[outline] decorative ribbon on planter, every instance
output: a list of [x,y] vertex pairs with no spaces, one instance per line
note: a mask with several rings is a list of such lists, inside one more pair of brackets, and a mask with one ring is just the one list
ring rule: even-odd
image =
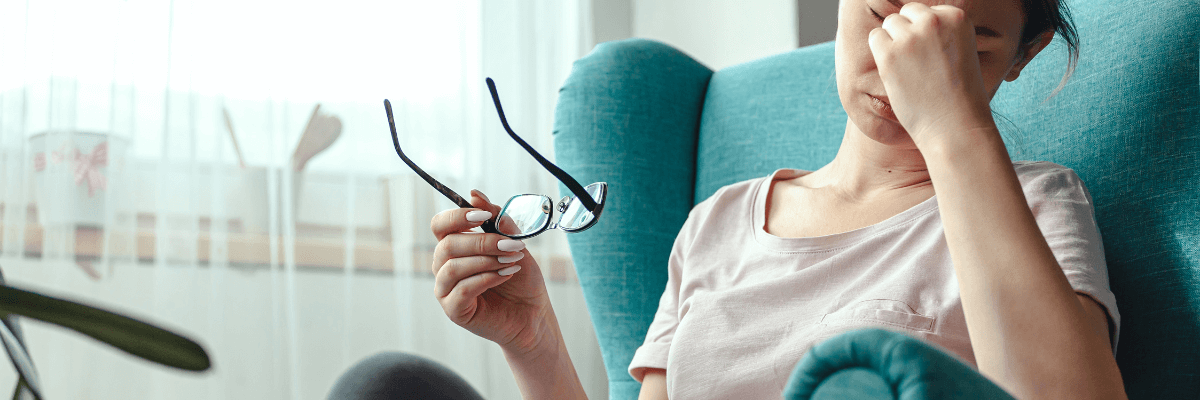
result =
[[[107,165],[107,141],[96,146],[90,153],[84,154],[75,149],[73,152],[74,168],[73,172],[75,183],[79,185],[87,182],[89,197],[93,196],[95,191],[106,189],[107,181],[100,168]],[[34,158],[34,165],[37,172],[43,171],[46,167],[46,161],[43,153],[37,153]],[[66,146],[64,145],[63,151],[51,152],[53,160],[56,164],[63,161],[63,156]]]
[[74,151],[75,167],[74,173],[76,185],[81,184],[85,179],[88,185],[89,197],[93,196],[95,190],[105,190],[107,181],[105,177],[99,168],[107,165],[107,141],[99,144],[88,154],[82,154],[77,150]]

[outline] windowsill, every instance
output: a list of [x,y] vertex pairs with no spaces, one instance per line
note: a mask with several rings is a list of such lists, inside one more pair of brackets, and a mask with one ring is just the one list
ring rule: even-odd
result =
[[[306,237],[298,234],[294,243],[296,267],[344,268],[345,263],[345,243],[341,238]],[[256,265],[271,265],[271,237],[267,234],[228,232],[224,236],[227,262],[231,264]],[[157,236],[153,227],[138,227],[135,235],[112,233],[109,258],[126,259],[136,258],[139,262],[154,262],[157,254]],[[393,263],[392,247],[390,243],[380,240],[364,240],[360,238],[355,241],[353,264],[359,269],[391,271]],[[74,252],[76,259],[100,259],[104,254],[104,228],[77,225],[75,229]],[[26,258],[41,258],[45,252],[46,229],[38,224],[33,223],[25,225],[24,254]],[[195,232],[195,262],[208,265],[213,261],[213,235],[206,228]],[[276,264],[284,261],[284,238],[277,235],[275,239],[277,253]],[[314,226],[298,226],[296,231],[327,230]],[[136,243],[129,243],[134,236]],[[3,238],[0,238],[0,245],[4,244]],[[179,257],[181,261],[192,261]]]
[[[285,238],[280,235],[274,237],[277,254],[273,261],[271,255],[271,235],[252,232],[240,232],[240,221],[233,219],[229,233],[213,235],[209,226],[211,222],[206,218],[200,218],[195,231],[195,260],[183,254],[168,258],[169,262],[203,265],[211,265],[215,258],[237,266],[265,266],[285,264]],[[295,267],[311,270],[342,270],[346,264],[345,228],[301,223],[296,226],[296,233],[293,245]],[[153,215],[139,214],[136,232],[110,232],[109,259],[154,263],[157,258],[158,244]],[[391,273],[394,268],[394,253],[389,234],[378,229],[359,228],[355,234],[353,262],[355,270]],[[104,255],[105,233],[104,228],[80,225],[74,228],[74,256],[77,261],[100,261]],[[578,281],[571,260],[567,255],[547,254],[532,246],[531,251],[539,255],[539,261],[549,281],[561,283]],[[61,233],[49,232],[34,220],[25,224],[23,258],[38,259],[45,257],[47,236]],[[411,265],[416,276],[431,276],[432,248],[428,246],[417,246],[426,248],[413,248]],[[173,232],[175,248],[189,254],[192,232]],[[0,223],[0,248],[6,248],[5,239],[17,235]],[[224,253],[213,251],[214,240],[224,241]],[[31,205],[29,216],[37,212]]]

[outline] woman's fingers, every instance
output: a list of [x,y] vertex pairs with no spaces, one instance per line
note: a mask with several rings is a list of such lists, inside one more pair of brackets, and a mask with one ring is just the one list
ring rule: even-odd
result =
[[987,112],[987,95],[982,80],[976,47],[974,30],[964,11],[955,7],[938,5],[932,8],[918,2],[908,2],[897,12],[886,17],[880,27],[871,31],[868,38],[868,43],[884,88],[896,117],[915,143],[920,144],[930,132],[962,129],[946,125],[964,121],[970,125],[990,123],[990,116]]
[[501,210],[499,206],[489,203],[483,193],[473,189],[470,203],[477,208],[459,208],[446,210],[434,216],[431,221],[431,230],[437,240],[441,241],[445,236],[455,233],[466,232],[480,226],[486,221],[495,217]]
[[965,11],[960,8],[948,5],[936,5],[930,8],[932,14],[936,14],[939,21],[944,19],[948,22],[956,24],[963,23],[967,17]]
[[875,28],[869,33],[868,40],[868,44],[875,60],[878,63],[887,59],[888,49],[891,46],[892,38],[888,32],[882,28]]
[[881,28],[887,32],[890,36],[894,38],[901,34],[911,30],[914,23],[909,17],[899,13],[894,13],[886,16],[881,24]]
[[512,217],[503,214],[497,222],[497,228],[502,234],[509,235],[518,235],[522,233],[521,230],[515,222]]
[[431,231],[439,242],[446,236],[455,233],[466,232],[483,224],[483,222],[495,216],[495,213],[479,209],[457,208],[443,211],[434,216],[431,221]]
[[896,15],[904,17],[911,24],[921,26],[931,25],[935,26],[939,23],[933,9],[926,5],[918,2],[911,2],[904,5]]
[[435,276],[434,293],[450,320],[462,326],[469,324],[478,312],[482,303],[479,298],[484,292],[505,282],[523,267],[516,264],[527,256],[523,242],[492,233],[476,233],[470,231],[489,220],[495,221],[502,208],[492,203],[482,192],[472,190],[470,202],[474,209],[456,209],[444,211],[433,218],[431,228],[438,240],[433,256],[432,269]]
[[505,269],[511,267],[525,256],[522,252],[512,256],[477,256],[453,258],[448,260],[436,273],[434,291],[435,297],[440,299],[450,294],[455,287],[468,278],[480,274],[498,275],[499,272],[507,272]]
[[513,256],[525,248],[524,242],[513,240],[498,234],[459,233],[448,235],[438,242],[433,255],[433,273],[437,274],[442,265],[449,260],[462,257],[481,256]]
[[484,292],[507,281],[512,275],[502,276],[495,273],[483,273],[470,276],[457,282],[446,296],[438,298],[447,316],[455,323],[461,326],[469,323],[478,310],[478,303],[477,298]]
[[501,207],[491,203],[489,199],[480,191],[476,190],[471,190],[471,199],[470,201],[473,206],[483,210],[491,212],[494,216],[499,214],[501,210]]

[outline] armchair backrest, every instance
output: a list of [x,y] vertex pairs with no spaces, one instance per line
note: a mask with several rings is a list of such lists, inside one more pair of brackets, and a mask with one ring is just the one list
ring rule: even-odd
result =
[[[847,119],[836,94],[832,41],[713,72],[673,48],[657,42],[635,39],[602,44],[578,63],[562,89],[555,121],[555,149],[559,165],[586,181],[608,181],[611,188],[603,220],[590,230],[568,239],[608,371],[611,399],[636,398],[640,386],[625,370],[651,322],[666,281],[666,265],[672,243],[690,208],[726,184],[766,175],[780,166],[815,170],[834,158]],[[1129,395],[1133,399],[1187,398],[1200,392],[1200,248],[1200,29],[1200,0],[1093,0],[1070,1],[1083,47],[1077,70],[1060,93],[1049,97],[1066,70],[1065,47],[1054,43],[1030,64],[1016,82],[1003,85],[992,104],[1014,160],[1049,160],[1074,169],[1089,187],[1104,240],[1111,283],[1123,321],[1117,358]]]

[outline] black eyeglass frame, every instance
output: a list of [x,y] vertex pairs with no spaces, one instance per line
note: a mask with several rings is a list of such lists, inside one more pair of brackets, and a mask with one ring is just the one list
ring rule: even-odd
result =
[[[551,200],[552,209],[560,208],[559,221],[552,223],[553,211],[545,226],[527,235],[510,236],[521,239],[536,236],[553,226],[570,233],[581,232],[595,225],[600,216],[607,198],[607,182],[594,182],[600,185],[600,191],[597,196],[601,202],[596,202],[584,187],[575,179],[545,158],[514,132],[508,123],[500,101],[494,81],[489,77],[486,81],[500,120],[507,133],[538,162],[568,188],[574,196],[565,196],[555,208],[552,197],[541,195]],[[569,228],[561,226],[560,222],[573,199],[578,199],[583,207],[592,215],[592,219],[579,228]],[[508,206],[507,202],[502,210]]]
[[[563,217],[565,217],[571,203],[576,197],[572,196],[565,196],[555,205],[553,199],[548,196],[540,194],[523,194],[512,196],[502,209],[500,215],[501,217],[505,214],[504,210],[508,208],[512,201],[520,197],[533,196],[545,198],[550,201],[551,207],[548,213],[550,215],[540,228],[524,235],[510,235],[502,233],[501,234],[512,239],[520,240],[532,237],[543,233],[549,229],[561,229],[567,232],[572,233],[581,232],[593,226],[598,218],[598,212],[593,214],[592,219],[581,226],[577,228],[571,228],[560,225]],[[599,185],[600,189],[597,197],[601,198],[597,208],[602,209],[607,195],[607,186],[606,182],[596,182],[590,185]],[[554,210],[559,211],[559,221],[553,221]]]
[[[415,172],[436,190],[445,196],[461,208],[473,208],[475,207],[451,189],[441,183],[424,171],[407,157],[403,152],[399,144],[397,131],[391,106],[389,99],[384,99],[384,104],[387,115],[394,147],[398,155],[402,160],[406,164]],[[500,233],[495,226],[495,217],[484,222],[481,227],[486,233]]]
[[[573,229],[555,225],[569,233],[581,232],[595,225],[601,214],[607,195],[607,182],[596,182],[602,186],[599,193],[600,203],[596,202],[582,185],[567,173],[546,159],[513,131],[507,121],[496,90],[494,82],[491,78],[486,78],[486,82],[498,113],[501,122],[508,134],[540,164],[566,186],[575,195],[565,197],[560,201],[564,205],[559,221],[572,200],[579,199],[581,205],[592,215],[592,219],[581,227]],[[438,181],[415,164],[403,153],[399,142],[393,114],[389,100],[383,99],[393,142],[396,152],[403,162],[435,189],[461,208],[476,208],[451,189]],[[530,234],[511,236],[500,232],[495,226],[497,215],[481,224],[481,228],[484,232],[497,234],[516,239],[522,239],[538,235],[549,228],[549,221],[540,229]],[[513,199],[522,195],[510,197],[509,203]],[[507,201],[502,210],[508,207]]]

